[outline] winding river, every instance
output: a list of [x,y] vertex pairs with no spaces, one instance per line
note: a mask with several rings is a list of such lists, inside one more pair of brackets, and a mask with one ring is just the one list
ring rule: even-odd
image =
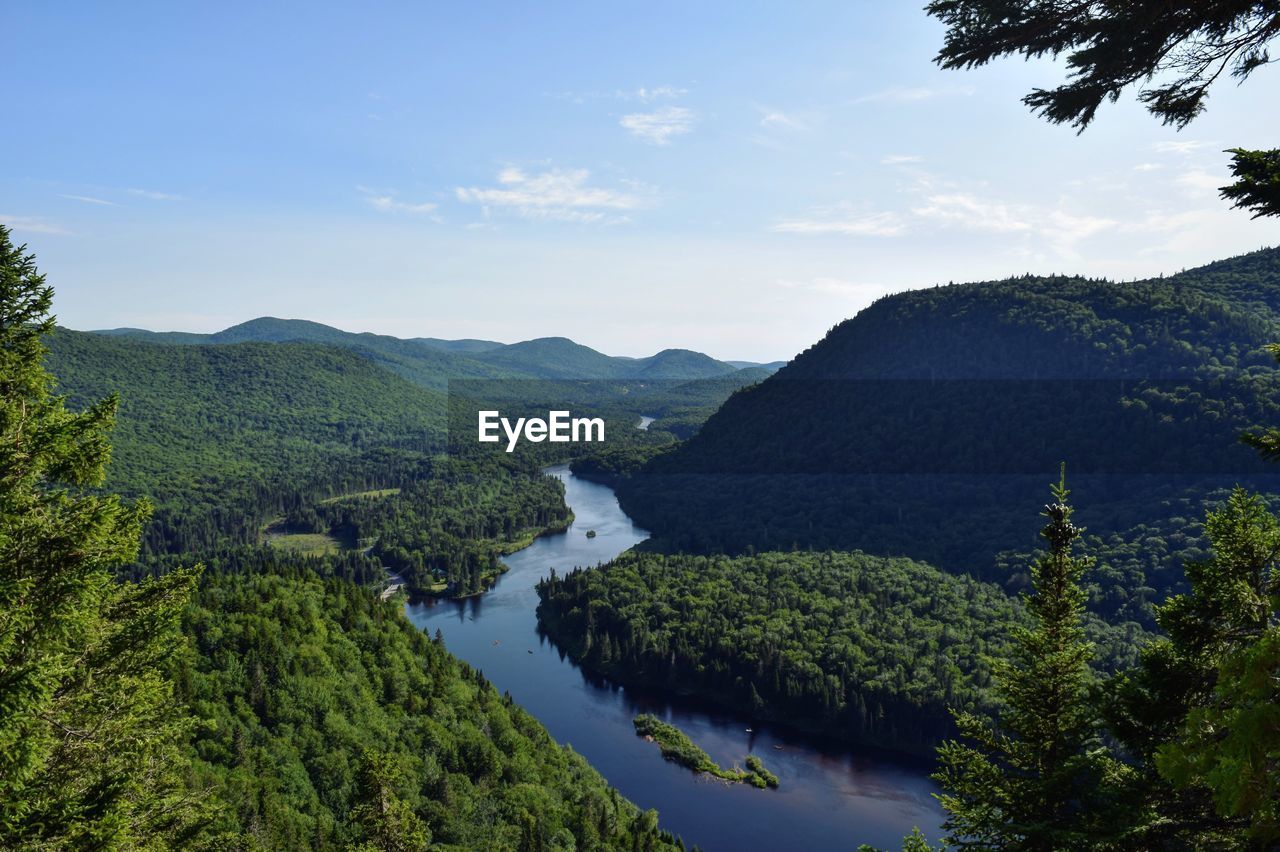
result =
[[[936,841],[942,816],[931,794],[936,791],[925,764],[812,739],[690,698],[654,691],[624,688],[583,672],[537,631],[535,584],[553,568],[562,572],[607,561],[648,537],[621,510],[611,488],[576,478],[562,465],[547,470],[562,480],[576,520],[567,533],[539,538],[529,547],[505,558],[509,570],[487,594],[461,601],[429,601],[408,604],[407,613],[413,623],[426,631],[442,630],[447,649],[476,668],[540,720],[554,737],[578,751],[622,793],[642,808],[658,808],[661,826],[705,850],[854,849],[860,842],[895,850],[915,825]],[[757,754],[781,780],[780,789],[764,791],[709,779],[662,759],[658,748],[633,734],[632,718],[643,711],[675,723],[722,765],[741,764],[748,752]]]

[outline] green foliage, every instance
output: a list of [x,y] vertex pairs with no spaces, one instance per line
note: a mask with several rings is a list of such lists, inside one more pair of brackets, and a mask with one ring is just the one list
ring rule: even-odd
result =
[[996,690],[1003,702],[997,725],[971,712],[957,712],[956,718],[963,740],[947,742],[937,750],[941,766],[934,778],[945,788],[940,800],[947,811],[947,843],[1004,849],[1093,849],[1117,832],[1107,810],[1118,805],[1111,788],[1127,771],[1101,748],[1097,715],[1091,696],[1092,676],[1088,665],[1094,649],[1086,640],[1082,621],[1085,595],[1079,584],[1091,561],[1071,555],[1080,531],[1074,523],[1064,482],[1053,488],[1054,501],[1042,512],[1049,521],[1040,533],[1050,546],[1032,570],[1033,591],[1026,601],[1035,623],[1032,628],[1016,628],[1010,655],[995,669]]
[[[1152,0],[1118,3],[1105,0],[1071,3],[1042,0],[1014,3],[1003,0],[932,0],[926,10],[947,26],[946,40],[936,60],[945,69],[973,68],[1009,55],[1067,57],[1070,80],[1050,90],[1037,89],[1023,98],[1024,103],[1053,123],[1070,123],[1083,132],[1104,102],[1114,102],[1131,86],[1140,86],[1138,98],[1154,116],[1181,129],[1204,111],[1211,86],[1227,71],[1240,82],[1271,61],[1268,45],[1280,35],[1280,4],[1274,0],[1225,0],[1221,2],[1179,5]],[[1252,151],[1231,148],[1236,182],[1220,192],[1237,207],[1254,210],[1254,217],[1280,215],[1280,150]]]
[[1212,546],[1212,557],[1186,566],[1190,592],[1172,598],[1158,610],[1158,622],[1166,635],[1144,649],[1139,666],[1116,677],[1108,688],[1113,702],[1107,713],[1112,730],[1145,770],[1134,786],[1152,815],[1146,834],[1160,842],[1236,842],[1250,820],[1256,832],[1265,837],[1275,832],[1273,799],[1265,795],[1276,784],[1275,739],[1264,734],[1266,719],[1276,711],[1274,683],[1266,684],[1271,632],[1278,612],[1276,555],[1280,550],[1280,526],[1261,498],[1238,489],[1221,509],[1209,513],[1205,527]]
[[[1028,620],[1022,606],[995,587],[903,559],[882,559],[858,553],[769,553],[737,558],[631,553],[597,569],[552,576],[539,585],[539,622],[579,663],[627,683],[644,683],[693,691],[754,714],[856,741],[872,741],[906,749],[927,747],[953,732],[947,707],[993,711],[990,658],[1005,654],[1007,626]],[[1123,661],[1141,636],[1141,631],[1108,629],[1094,622],[1090,633],[1105,645],[1108,666]]]
[[536,721],[412,625],[394,607],[344,580],[321,580],[305,569],[278,569],[273,574],[209,575],[184,619],[193,650],[177,675],[181,699],[205,720],[194,739],[193,775],[198,786],[226,799],[228,813],[222,826],[249,848],[279,850],[366,844],[378,849],[415,847],[428,830],[434,849],[632,848],[673,848],[673,844],[572,751],[557,745]]
[[1234,207],[1253,211],[1253,218],[1280,215],[1280,149],[1257,151],[1235,148],[1228,152],[1233,154],[1231,169],[1236,181],[1220,190],[1222,197],[1233,202]]
[[68,410],[41,364],[45,351],[42,338],[54,328],[49,312],[52,294],[25,248],[12,246],[7,229],[0,225],[0,846],[7,848],[161,848],[193,841],[201,826],[203,808],[184,794],[180,745],[191,723],[176,710],[165,668],[178,649],[177,619],[198,573],[185,570],[141,585],[116,582],[115,569],[136,555],[140,528],[148,513],[147,504],[125,505],[117,496],[85,492],[102,481],[110,453],[109,435],[117,406],[113,397],[93,404],[80,414]]

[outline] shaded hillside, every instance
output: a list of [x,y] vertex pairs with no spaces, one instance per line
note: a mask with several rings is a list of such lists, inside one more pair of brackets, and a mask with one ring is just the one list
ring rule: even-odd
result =
[[[623,506],[656,535],[652,546],[701,552],[833,547],[909,556],[1018,587],[1026,579],[1016,560],[997,561],[997,554],[1034,547],[1035,529],[1009,508],[1033,504],[1064,460],[1083,523],[1100,538],[1137,528],[1154,546],[1160,524],[1172,516],[1198,517],[1203,496],[1239,481],[1259,481],[1273,472],[1237,441],[1240,431],[1280,421],[1280,372],[1263,346],[1280,339],[1280,251],[1268,250],[1162,279],[1130,284],[1072,278],[1032,278],[932,288],[885,297],[841,325],[770,379],[734,394],[688,443],[653,460],[620,490]],[[1103,576],[1094,604],[1106,614],[1150,620],[1149,601],[1178,586],[1178,557],[1196,542],[1160,542],[1162,547]]]

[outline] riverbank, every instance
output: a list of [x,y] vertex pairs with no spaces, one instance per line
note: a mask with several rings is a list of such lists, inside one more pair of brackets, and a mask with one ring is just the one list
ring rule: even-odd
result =
[[[917,824],[931,839],[939,836],[942,819],[927,764],[798,733],[784,725],[761,722],[674,691],[618,685],[579,668],[560,647],[538,633],[536,583],[556,571],[607,563],[648,537],[622,512],[611,490],[571,474],[565,465],[549,470],[566,483],[566,501],[576,516],[572,534],[541,536],[530,547],[503,558],[509,568],[489,593],[464,600],[432,599],[409,602],[405,609],[411,621],[430,636],[440,630],[447,651],[466,662],[539,721],[559,743],[570,745],[627,798],[641,806],[658,810],[660,826],[709,852],[748,852],[774,849],[847,850],[861,843],[894,850]],[[780,788],[763,793],[745,784],[725,784],[664,759],[656,746],[635,735],[634,717],[648,713],[678,727],[722,767],[754,753],[779,778]],[[589,528],[598,532],[594,539],[581,533]]]

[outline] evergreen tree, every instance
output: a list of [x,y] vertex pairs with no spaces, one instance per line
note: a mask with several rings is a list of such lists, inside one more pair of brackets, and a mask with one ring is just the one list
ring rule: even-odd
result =
[[102,482],[117,401],[111,397],[78,414],[67,411],[42,363],[45,349],[41,338],[53,330],[52,292],[24,246],[13,246],[7,229],[0,225],[0,848],[166,847],[190,838],[200,824],[196,806],[184,797],[180,780],[187,723],[174,705],[164,669],[181,644],[176,621],[189,596],[196,572],[184,571],[136,585],[116,580],[113,569],[136,557],[141,525],[150,511],[144,502],[128,506],[115,497],[86,490]]
[[[1036,89],[1022,100],[1052,123],[1068,122],[1083,131],[1104,102],[1118,100],[1125,88],[1140,86],[1139,100],[1161,121],[1183,128],[1204,110],[1211,86],[1225,73],[1241,81],[1272,61],[1267,46],[1280,35],[1280,0],[1220,0],[1210,3],[1169,3],[1162,0],[1085,0],[1081,2],[986,0],[933,0],[926,9],[948,26],[945,43],[936,60],[945,68],[975,67],[1007,55],[1066,57],[1071,79],[1053,89]],[[1260,216],[1280,216],[1280,150],[1252,151],[1233,149],[1236,183],[1221,190],[1224,197]]]
[[1041,531],[1050,548],[1031,568],[1034,592],[1026,599],[1035,627],[1017,629],[1011,657],[997,666],[997,690],[1005,705],[997,725],[967,711],[955,715],[962,736],[972,742],[949,741],[939,748],[940,769],[934,777],[945,789],[940,799],[947,812],[947,843],[972,848],[1047,850],[1095,847],[1108,832],[1106,789],[1120,769],[1099,744],[1095,715],[1090,701],[1092,645],[1086,641],[1081,625],[1085,595],[1079,583],[1092,560],[1072,556],[1072,546],[1083,530],[1073,524],[1064,480],[1052,488],[1054,501],[1042,511],[1049,521]]
[[394,754],[374,752],[368,752],[363,757],[359,780],[359,801],[352,809],[350,819],[361,827],[364,840],[355,849],[359,852],[413,852],[429,848],[432,833],[410,806],[400,797],[399,788],[406,786],[407,773]]
[[1259,496],[1237,489],[1220,510],[1208,513],[1205,528],[1214,553],[1211,559],[1186,566],[1190,593],[1170,598],[1158,611],[1157,620],[1167,635],[1145,649],[1139,667],[1115,678],[1109,689],[1115,700],[1109,714],[1113,731],[1145,767],[1139,784],[1155,815],[1147,836],[1152,842],[1239,845],[1250,821],[1254,835],[1273,841],[1280,838],[1276,803],[1280,785],[1280,662],[1277,654],[1280,613],[1280,574],[1275,563],[1280,552],[1280,525]]

